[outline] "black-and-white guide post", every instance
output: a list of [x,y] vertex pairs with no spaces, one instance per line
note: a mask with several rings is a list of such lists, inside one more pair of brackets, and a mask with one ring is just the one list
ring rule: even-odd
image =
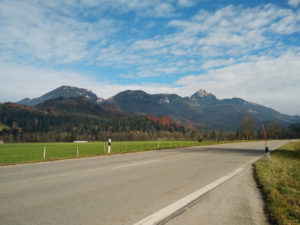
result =
[[111,148],[111,139],[108,139],[108,154],[110,154]]
[[267,138],[266,133],[264,126],[264,124],[262,124],[262,127],[265,139],[265,150],[266,156],[268,161],[270,161],[270,154],[268,146]]

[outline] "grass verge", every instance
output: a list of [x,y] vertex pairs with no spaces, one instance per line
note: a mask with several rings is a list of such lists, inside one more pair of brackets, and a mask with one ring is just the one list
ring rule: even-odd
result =
[[275,151],[271,155],[271,160],[269,163],[265,158],[265,157],[257,161],[254,165],[255,175],[259,185],[261,187],[266,204],[266,211],[272,224],[285,225],[293,225],[300,224],[300,141],[287,144]]

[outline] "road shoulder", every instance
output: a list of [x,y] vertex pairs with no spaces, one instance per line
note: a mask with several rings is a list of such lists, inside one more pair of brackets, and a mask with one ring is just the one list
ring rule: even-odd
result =
[[226,224],[235,225],[241,224],[246,225],[265,225],[269,223],[264,212],[264,203],[259,189],[258,188],[253,175],[253,170],[252,166],[248,166],[240,173],[217,188],[209,192],[193,205],[187,208],[179,215],[167,222],[168,225],[194,225],[205,224],[222,225]]

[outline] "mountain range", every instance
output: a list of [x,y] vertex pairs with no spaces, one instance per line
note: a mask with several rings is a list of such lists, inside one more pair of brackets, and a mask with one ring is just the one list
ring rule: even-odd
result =
[[[154,115],[158,117],[167,116],[182,123],[191,125],[198,128],[205,129],[216,129],[233,130],[238,129],[240,122],[244,116],[249,116],[256,120],[258,124],[262,122],[275,121],[284,126],[288,126],[294,123],[300,123],[300,116],[293,116],[282,114],[270,108],[244,100],[240,98],[225,99],[219,100],[216,96],[201,89],[190,97],[184,97],[174,94],[149,94],[143,91],[137,90],[130,90],[121,92],[114,96],[105,100],[99,97],[91,91],[81,88],[66,86],[62,86],[38,98],[32,99],[27,98],[17,102],[17,104],[29,106],[36,106],[41,104],[45,107],[50,104],[52,100],[60,98],[69,99],[84,98],[93,105],[94,104],[93,110],[97,110],[97,105],[101,105],[99,109],[104,107],[109,108],[111,112],[128,113],[138,115]],[[77,103],[77,108],[70,108],[70,105],[64,105],[66,101],[62,101],[62,104],[55,103],[52,107],[59,107],[63,109],[76,112],[79,108],[84,111],[84,107],[78,107],[81,105]]]

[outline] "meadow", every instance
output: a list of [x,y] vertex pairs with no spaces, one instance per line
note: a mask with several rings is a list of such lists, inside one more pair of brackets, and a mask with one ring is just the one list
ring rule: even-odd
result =
[[[94,156],[98,156],[108,154],[107,152],[108,146],[107,142],[91,142],[89,143],[27,143],[5,144],[0,144],[0,165],[4,165],[24,163],[55,160],[82,157]],[[161,149],[174,148],[193,146],[207,145],[219,143],[223,143],[225,142],[208,141],[204,141],[200,142],[196,141],[163,141],[139,141],[117,142],[112,142],[111,149],[111,154],[127,153],[132,152],[144,151]],[[46,148],[46,155],[44,161],[43,156],[44,148]],[[77,146],[78,148],[78,157],[77,154]]]
[[279,149],[271,153],[271,161],[267,161],[265,156],[254,164],[256,178],[262,190],[266,203],[266,208],[271,224],[286,225],[300,225],[300,142],[293,142],[279,148]]

